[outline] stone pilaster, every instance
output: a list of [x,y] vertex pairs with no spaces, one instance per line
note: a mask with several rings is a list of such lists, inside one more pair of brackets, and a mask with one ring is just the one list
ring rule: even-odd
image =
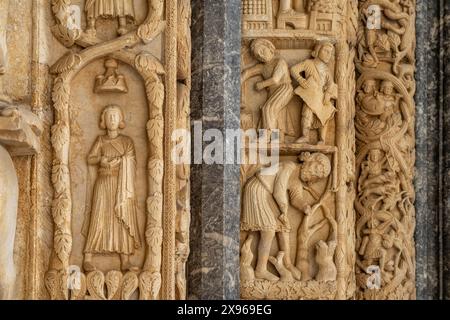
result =
[[[191,197],[192,211],[191,234],[191,254],[188,264],[188,294],[190,299],[239,299],[239,245],[240,193],[239,164],[193,164],[191,176]],[[240,0],[221,1],[209,0],[193,0],[192,5],[192,58],[192,88],[191,121],[193,125],[193,139],[201,139],[194,132],[200,122],[204,133],[207,129],[217,129],[225,136],[226,129],[239,129],[240,109]],[[202,145],[208,145],[211,141]]]

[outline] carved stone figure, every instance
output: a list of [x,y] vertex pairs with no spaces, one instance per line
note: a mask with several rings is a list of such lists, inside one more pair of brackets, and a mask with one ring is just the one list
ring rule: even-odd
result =
[[287,62],[283,59],[275,56],[276,51],[274,45],[269,40],[261,39],[257,39],[252,42],[251,49],[254,56],[260,63],[242,72],[241,81],[243,84],[249,78],[261,75],[264,80],[256,84],[257,91],[268,90],[268,97],[266,102],[261,108],[261,129],[267,129],[266,133],[270,140],[271,131],[279,129],[278,120],[281,112],[287,105],[293,96],[293,89],[288,67]]
[[321,239],[316,245],[316,261],[319,267],[319,270],[316,276],[316,281],[332,281],[336,280],[337,272],[336,267],[334,263],[334,255],[336,247],[336,241],[331,241],[327,243]]
[[331,60],[333,56],[333,45],[329,43],[318,43],[312,53],[313,59],[306,60],[292,67],[291,70],[292,77],[296,79],[300,86],[294,91],[304,102],[301,124],[302,128],[302,135],[297,141],[297,143],[310,143],[309,133],[312,128],[317,128],[319,131],[319,140],[318,144],[324,144],[327,130],[327,123],[333,118],[335,111],[332,100],[337,98],[337,87],[334,81],[334,77],[329,69],[328,64]]
[[[243,208],[241,222],[241,231],[259,231],[261,236],[259,241],[257,263],[255,270],[255,278],[275,281],[279,278],[268,271],[267,266],[271,246],[274,236],[278,234],[279,248],[284,254],[284,266],[292,275],[295,279],[300,280],[301,274],[297,268],[292,264],[290,254],[290,244],[289,235],[291,231],[291,226],[287,215],[289,203],[303,213],[309,205],[303,200],[304,185],[318,181],[328,176],[331,171],[331,166],[327,157],[320,153],[313,154],[302,154],[300,159],[305,162],[301,164],[290,161],[281,162],[277,173],[269,174],[263,169],[259,170],[254,177],[250,178],[244,188],[243,201]],[[280,269],[279,259],[271,260],[284,274],[284,278],[288,277],[284,269]]]
[[94,91],[97,93],[128,93],[128,88],[126,82],[125,77],[117,71],[118,67],[118,62],[114,59],[105,59],[105,73],[96,77],[95,83],[95,87]]
[[85,225],[88,229],[86,242],[84,251],[85,255],[83,267],[87,271],[96,270],[92,260],[94,254],[116,253],[120,254],[122,269],[127,270],[134,269],[130,261],[130,257],[140,245],[140,239],[137,221],[137,209],[135,189],[136,169],[136,158],[134,144],[131,138],[120,134],[119,130],[125,127],[123,115],[120,107],[113,105],[105,108],[101,115],[100,127],[107,130],[107,134],[98,137],[88,156],[88,165],[97,166],[98,170],[92,198],[92,208],[88,219],[89,225]]
[[127,25],[127,19],[134,22],[135,17],[134,0],[86,0],[85,10],[87,14],[87,33],[95,33],[96,25],[96,20],[101,17],[114,18],[118,18],[119,26],[118,33],[122,35],[128,32]]

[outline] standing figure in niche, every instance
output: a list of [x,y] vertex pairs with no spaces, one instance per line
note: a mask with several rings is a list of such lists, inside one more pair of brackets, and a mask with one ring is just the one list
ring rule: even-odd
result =
[[243,83],[248,79],[260,75],[262,76],[264,80],[256,84],[257,91],[268,90],[269,95],[267,100],[261,108],[262,116],[262,129],[266,129],[265,134],[270,140],[271,132],[278,129],[278,122],[280,113],[287,105],[293,97],[293,89],[292,82],[290,77],[288,64],[284,59],[275,57],[275,48],[271,41],[263,39],[257,39],[252,42],[251,46],[251,50],[254,56],[260,63],[243,71],[241,78],[241,83]]
[[135,21],[134,0],[86,0],[85,10],[87,14],[87,32],[95,35],[96,25],[96,20],[101,17],[112,18],[118,18],[119,22],[119,27],[118,31],[119,35],[123,35],[127,33],[127,20]]
[[255,272],[255,278],[277,282],[278,278],[267,270],[267,265],[269,258],[271,246],[276,232],[278,236],[280,252],[284,252],[283,262],[286,268],[296,280],[301,280],[301,273],[291,262],[289,235],[291,231],[291,226],[288,217],[289,203],[301,212],[308,211],[309,205],[306,200],[305,185],[313,183],[328,176],[331,171],[331,165],[329,160],[324,154],[318,153],[313,154],[305,153],[298,157],[305,162],[301,164],[290,161],[281,162],[276,174],[268,174],[262,168],[254,177],[250,178],[245,186],[243,196],[243,206],[241,222],[241,231],[258,231],[261,235],[259,242]]
[[130,258],[140,246],[140,240],[138,227],[135,183],[136,175],[136,158],[134,144],[131,138],[120,134],[119,130],[125,127],[124,117],[120,107],[113,105],[105,108],[101,115],[100,127],[107,130],[106,134],[98,137],[88,156],[88,165],[98,166],[97,178],[95,182],[92,200],[92,208],[90,214],[90,218],[85,220],[90,224],[83,227],[84,231],[88,230],[84,254],[84,268],[87,272],[95,270],[92,260],[94,254],[106,254],[115,253],[120,255],[121,261],[121,267],[124,271],[136,269],[131,265]]
[[329,121],[334,117],[335,109],[331,100],[337,99],[337,86],[334,81],[332,73],[329,69],[328,64],[331,60],[334,48],[331,43],[322,44],[318,43],[312,53],[313,59],[306,60],[292,67],[291,70],[292,77],[298,81],[299,85],[295,92],[304,102],[301,125],[302,127],[302,135],[297,141],[297,143],[309,143],[309,133],[311,129],[319,129],[319,140],[318,144],[324,144],[326,136],[326,127]]

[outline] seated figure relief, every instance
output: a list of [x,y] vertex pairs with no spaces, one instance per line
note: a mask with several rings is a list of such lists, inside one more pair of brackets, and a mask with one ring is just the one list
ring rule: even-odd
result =
[[136,173],[136,157],[134,143],[130,137],[120,134],[119,130],[125,127],[124,117],[120,107],[113,105],[105,108],[101,115],[100,128],[107,130],[106,135],[99,135],[88,156],[88,164],[97,168],[97,176],[93,190],[91,209],[83,227],[83,232],[86,236],[86,240],[84,252],[84,262],[83,266],[86,272],[92,271],[96,269],[93,263],[93,256],[97,254],[119,254],[121,259],[121,267],[124,271],[138,269],[130,263],[130,258],[141,245],[137,220],[137,209],[135,185]]

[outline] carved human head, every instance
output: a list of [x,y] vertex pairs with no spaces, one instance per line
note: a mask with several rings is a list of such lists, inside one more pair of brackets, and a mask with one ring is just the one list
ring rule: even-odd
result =
[[372,93],[376,91],[377,82],[375,80],[369,79],[363,83],[363,89],[366,94],[368,94]]
[[394,90],[394,86],[392,82],[388,80],[386,80],[381,83],[381,85],[380,90],[385,94],[392,94]]
[[331,172],[331,165],[330,161],[327,156],[321,153],[315,153],[311,154],[307,152],[301,154],[299,158],[303,163],[302,167],[300,171],[300,177],[302,181],[307,182],[314,182],[329,176]]
[[123,113],[120,107],[116,105],[112,105],[105,107],[104,110],[103,109],[100,120],[100,128],[103,129],[114,130],[121,129],[125,128],[125,123]]
[[331,59],[333,54],[334,47],[330,42],[320,43],[321,42],[317,43],[312,53],[312,56],[319,59],[325,63],[329,63]]
[[371,149],[369,153],[369,160],[372,162],[379,162],[382,158],[383,155],[381,150],[379,149]]
[[275,47],[271,41],[264,39],[255,39],[251,44],[251,49],[256,59],[264,63],[269,62],[272,60],[275,54]]

